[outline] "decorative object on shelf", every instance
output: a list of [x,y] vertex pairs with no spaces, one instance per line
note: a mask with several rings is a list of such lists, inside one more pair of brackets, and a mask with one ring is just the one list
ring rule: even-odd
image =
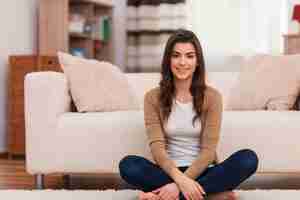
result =
[[84,33],[87,35],[91,36],[93,31],[93,27],[92,29],[93,25],[93,22],[91,21],[86,21],[85,25],[84,26]]
[[300,17],[300,4],[296,4],[294,7],[293,11],[292,20],[294,20],[298,22],[298,35],[300,32],[299,31]]
[[128,24],[127,29],[127,44],[128,48],[127,53],[127,72],[150,72],[159,71],[163,52],[164,46],[169,36],[178,28],[187,28],[187,19],[186,0],[127,0],[128,12],[127,19]]
[[69,32],[74,33],[83,33],[85,28],[84,28],[86,23],[86,19],[80,14],[76,13],[71,13],[69,19]]
[[100,40],[96,40],[94,44],[94,47],[96,51],[97,51],[101,50],[102,46],[102,42]]
[[70,52],[73,56],[77,56],[83,58],[87,57],[86,56],[85,50],[82,48],[72,48],[71,47]]

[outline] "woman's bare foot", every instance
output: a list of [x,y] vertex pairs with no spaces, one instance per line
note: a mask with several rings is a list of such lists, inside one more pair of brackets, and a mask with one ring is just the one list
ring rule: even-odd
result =
[[160,199],[158,195],[151,192],[145,192],[141,191],[139,194],[139,198],[137,199],[142,200],[158,200]]
[[238,199],[236,193],[232,191],[225,191],[227,192],[223,192],[214,194],[208,196],[208,200],[236,200]]

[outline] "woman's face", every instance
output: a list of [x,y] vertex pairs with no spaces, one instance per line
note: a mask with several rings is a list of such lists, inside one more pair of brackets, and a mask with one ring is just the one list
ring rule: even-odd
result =
[[191,80],[192,78],[197,65],[197,61],[196,52],[194,45],[191,43],[176,43],[173,50],[171,54],[171,70],[173,74],[175,80]]

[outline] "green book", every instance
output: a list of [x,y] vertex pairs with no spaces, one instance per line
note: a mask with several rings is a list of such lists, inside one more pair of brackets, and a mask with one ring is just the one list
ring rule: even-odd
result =
[[102,25],[103,37],[103,41],[107,42],[108,41],[109,41],[111,33],[110,21],[108,16],[103,16]]

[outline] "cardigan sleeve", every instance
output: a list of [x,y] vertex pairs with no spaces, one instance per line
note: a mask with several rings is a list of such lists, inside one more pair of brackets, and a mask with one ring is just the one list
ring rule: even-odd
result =
[[216,159],[216,150],[220,135],[220,130],[222,118],[222,112],[223,108],[222,103],[222,97],[220,93],[216,90],[212,88],[208,87],[207,88],[204,103],[207,107],[204,111],[203,122],[204,126],[201,132],[200,141],[200,152],[197,159],[196,159],[184,173],[184,174],[193,179],[195,179],[207,168],[209,164],[213,163]]
[[173,160],[170,159],[166,151],[166,140],[164,136],[160,114],[159,103],[158,98],[158,94],[157,90],[152,90],[145,94],[144,103],[144,118],[146,130],[151,151],[153,157],[156,162],[168,175],[174,179],[175,173],[181,173],[175,164]]

